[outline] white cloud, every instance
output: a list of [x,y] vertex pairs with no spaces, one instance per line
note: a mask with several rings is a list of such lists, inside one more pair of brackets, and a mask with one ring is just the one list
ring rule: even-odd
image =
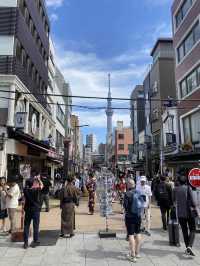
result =
[[52,13],[50,16],[51,23],[52,22],[56,22],[58,19],[58,15],[56,13]]
[[64,1],[65,0],[46,0],[46,2],[47,6],[55,8],[60,7],[63,5]]
[[[134,64],[134,57],[131,52],[128,52],[119,56],[104,60],[100,58],[94,53],[89,53],[85,54],[68,50],[61,42],[57,41],[55,45],[57,53],[57,63],[64,76],[66,81],[70,83],[73,95],[96,96],[107,97],[108,87],[108,83],[107,76],[110,71],[111,73],[111,82],[112,96],[115,97],[129,98],[133,88],[143,77],[147,66],[146,62],[138,64]],[[82,111],[76,112],[80,117],[81,124],[90,124],[91,127],[105,127],[106,123],[106,119],[105,110],[95,111],[90,110],[86,111]],[[128,111],[120,110],[116,110],[113,119],[115,125],[117,120],[123,120],[126,126],[130,125],[130,115]],[[73,103],[77,104],[93,106],[106,106],[106,100],[89,100],[73,99]],[[123,107],[129,107],[129,101],[124,102],[120,102]],[[141,56],[144,53],[144,57],[147,58],[146,51],[140,52]],[[118,106],[119,102],[113,101],[113,105]]]

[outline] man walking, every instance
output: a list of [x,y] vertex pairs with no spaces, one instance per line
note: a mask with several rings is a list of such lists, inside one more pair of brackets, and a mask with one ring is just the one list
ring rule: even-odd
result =
[[151,216],[151,197],[152,195],[151,188],[148,184],[147,186],[147,180],[146,176],[141,176],[140,180],[140,184],[137,185],[136,190],[140,192],[141,196],[142,194],[145,199],[143,212],[142,210],[142,228],[146,234],[146,235],[150,236]]
[[24,249],[28,249],[28,242],[30,225],[32,220],[33,220],[33,240],[32,247],[34,248],[40,244],[39,239],[39,225],[40,221],[41,201],[41,192],[43,188],[43,184],[38,173],[36,173],[34,177],[27,180],[26,183],[24,191],[25,203],[24,210],[25,210],[24,231]]
[[158,184],[157,185],[155,189],[155,196],[157,203],[158,201],[158,206],[160,206],[161,216],[162,217],[163,229],[165,231],[167,231],[167,227],[169,220],[169,213],[170,209],[173,204],[172,197],[172,189],[171,185],[167,182],[166,183],[166,178],[165,176],[161,176],[160,179],[160,183]]
[[130,254],[129,258],[132,262],[136,262],[138,257],[139,258],[140,258],[140,254],[141,237],[140,233],[141,221],[141,212],[143,207],[144,199],[142,195],[135,189],[135,181],[130,179],[127,185],[128,190],[125,194],[124,199],[125,219],[126,229],[127,227],[127,233],[129,238]]

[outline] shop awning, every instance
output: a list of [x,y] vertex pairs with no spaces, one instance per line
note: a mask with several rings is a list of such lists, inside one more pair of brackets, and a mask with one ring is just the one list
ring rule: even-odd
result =
[[30,146],[34,148],[44,152],[47,153],[49,152],[49,149],[47,149],[39,145],[33,143],[25,140],[21,140],[21,142]]

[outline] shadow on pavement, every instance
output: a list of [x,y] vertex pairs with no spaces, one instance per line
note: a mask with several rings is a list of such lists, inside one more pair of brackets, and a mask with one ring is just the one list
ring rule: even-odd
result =
[[40,246],[55,246],[59,238],[60,231],[58,230],[43,230],[41,231],[40,232]]

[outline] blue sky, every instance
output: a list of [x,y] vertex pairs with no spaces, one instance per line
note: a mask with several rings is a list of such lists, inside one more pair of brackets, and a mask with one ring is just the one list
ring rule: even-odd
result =
[[[135,85],[141,83],[147,70],[148,66],[151,62],[150,52],[157,38],[171,36],[171,16],[170,11],[173,0],[47,0],[46,2],[48,7],[51,24],[51,32],[56,51],[57,63],[65,77],[65,79],[71,84],[72,94],[77,95],[100,96],[107,97],[107,74],[111,72],[112,97],[129,97]],[[91,126],[83,130],[83,134],[90,133],[96,133],[98,142],[105,141],[106,128],[106,120],[105,111],[86,111],[79,109],[74,109],[74,113],[80,116],[80,120],[81,124],[88,124]],[[127,127],[130,123],[130,114],[126,111],[118,111],[114,113],[113,122],[114,126],[117,120],[123,120]],[[99,106],[106,106],[106,101],[76,100],[73,102],[84,105]],[[113,106],[118,106],[129,107],[129,102],[113,102]]]

